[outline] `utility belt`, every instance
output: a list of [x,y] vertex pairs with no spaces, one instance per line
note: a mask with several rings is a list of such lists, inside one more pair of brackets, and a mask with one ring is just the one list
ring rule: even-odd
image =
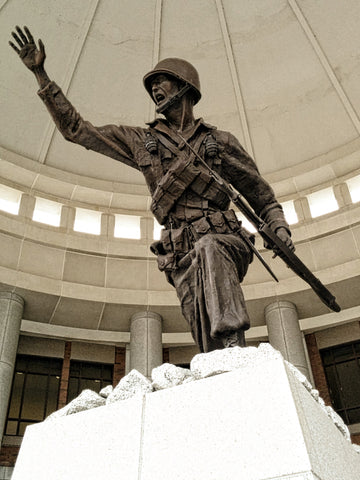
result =
[[219,211],[203,217],[189,224],[179,228],[169,230],[165,229],[161,231],[161,239],[150,246],[151,251],[157,256],[158,267],[160,271],[164,271],[169,272],[177,269],[180,261],[194,246],[196,241],[208,233],[227,234],[237,234],[242,237],[246,237],[254,244],[254,236],[241,227],[241,221],[238,220],[233,210]]

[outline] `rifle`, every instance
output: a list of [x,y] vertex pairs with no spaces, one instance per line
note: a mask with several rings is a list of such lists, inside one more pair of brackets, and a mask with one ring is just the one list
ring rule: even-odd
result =
[[[178,135],[193,153],[201,164],[221,187],[225,190],[231,200],[239,209],[256,229],[265,242],[271,246],[291,270],[306,282],[307,282],[325,305],[335,312],[339,312],[341,308],[336,302],[335,298],[331,293],[311,271],[306,266],[288,247],[268,225],[265,221],[260,218],[246,203],[243,199],[240,193],[236,192],[229,183],[224,180],[219,174],[212,169],[181,135],[177,132]],[[270,268],[252,244],[252,249],[272,276],[277,280]]]

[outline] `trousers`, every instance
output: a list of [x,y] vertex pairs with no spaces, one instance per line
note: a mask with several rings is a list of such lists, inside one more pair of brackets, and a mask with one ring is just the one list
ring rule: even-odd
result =
[[167,273],[168,279],[175,287],[181,306],[182,312],[191,329],[192,335],[201,352],[207,352],[224,347],[220,339],[227,332],[237,330],[246,330],[250,327],[250,323],[240,283],[246,274],[249,264],[252,260],[252,252],[238,234],[226,234],[208,233],[195,242],[194,246],[179,263],[176,269]]

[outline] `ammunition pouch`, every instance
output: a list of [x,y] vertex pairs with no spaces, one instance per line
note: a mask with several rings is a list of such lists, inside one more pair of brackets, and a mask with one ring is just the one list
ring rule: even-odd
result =
[[200,172],[200,174],[192,183],[189,188],[194,192],[203,198],[210,201],[215,205],[217,205],[220,210],[224,210],[228,208],[229,202],[229,197],[227,192],[222,187],[206,170]]
[[254,243],[254,237],[241,227],[241,221],[238,220],[233,210],[218,211],[203,217],[181,228],[168,230],[162,230],[160,241],[154,242],[150,247],[151,250],[157,257],[159,271],[169,272],[177,269],[178,263],[194,246],[196,241],[208,233],[225,234],[238,234],[243,237],[247,236],[252,243]]
[[188,188],[200,196],[210,201],[221,209],[227,209],[229,202],[229,198],[227,193],[210,174],[197,165],[190,159],[185,159],[180,157],[175,164],[164,176],[160,181],[152,195],[152,199],[151,210],[159,223],[163,225],[166,221],[170,212],[183,193]]
[[228,234],[233,233],[239,233],[241,226],[241,221],[238,220],[233,210],[228,210],[224,212],[218,211],[200,219],[193,222],[190,226],[191,231],[193,236],[196,241],[204,235],[208,233]]
[[193,245],[189,232],[189,226],[185,226],[177,229],[165,230],[161,230],[161,237],[160,241],[154,242],[150,247],[151,251],[157,256],[158,267],[160,271],[172,271],[176,269],[179,261],[192,249]]
[[176,202],[186,189],[200,173],[200,170],[195,166],[191,160],[184,161],[184,159],[179,158],[172,169],[168,170],[166,174],[160,181],[155,191],[152,196],[151,210],[154,215],[160,224],[164,224],[171,209],[172,209]]

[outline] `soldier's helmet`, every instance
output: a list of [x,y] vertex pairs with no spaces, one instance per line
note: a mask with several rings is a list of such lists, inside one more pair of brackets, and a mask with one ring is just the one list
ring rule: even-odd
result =
[[148,73],[143,78],[144,85],[152,99],[152,92],[151,81],[156,75],[163,74],[168,75],[177,79],[190,85],[194,98],[194,104],[198,103],[201,97],[200,88],[200,82],[198,73],[194,66],[185,60],[178,58],[167,58],[162,60]]

